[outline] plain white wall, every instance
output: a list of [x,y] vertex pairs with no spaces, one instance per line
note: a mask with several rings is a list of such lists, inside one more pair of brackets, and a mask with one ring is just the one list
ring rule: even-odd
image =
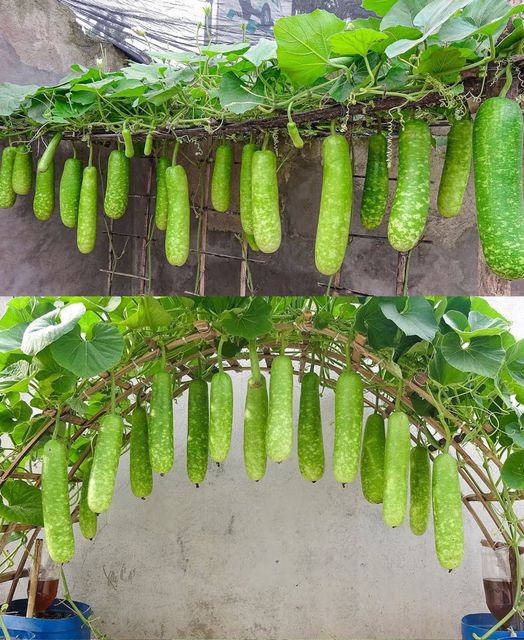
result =
[[[109,513],[99,518],[99,533],[94,542],[85,541],[77,534],[78,554],[66,570],[74,598],[91,603],[103,631],[116,640],[185,638],[330,639],[458,639],[461,617],[464,613],[486,610],[481,579],[479,531],[466,513],[466,558],[461,568],[449,574],[436,562],[432,532],[419,539],[412,535],[407,524],[394,531],[383,525],[380,506],[369,505],[362,497],[359,481],[344,489],[333,480],[330,465],[333,425],[333,393],[326,390],[322,403],[327,464],[324,480],[314,485],[301,479],[295,457],[282,465],[269,464],[267,476],[258,484],[246,478],[242,458],[242,423],[247,374],[234,375],[235,402],[235,429],[231,457],[219,468],[210,464],[207,481],[197,490],[185,476],[185,440],[186,398],[181,399],[175,407],[177,458],[174,471],[165,478],[156,478],[153,496],[144,502],[133,497],[128,486],[128,455],[121,460],[114,503]],[[514,333],[524,338],[524,299],[498,300],[491,302],[515,322]],[[296,388],[296,410],[299,396]]]

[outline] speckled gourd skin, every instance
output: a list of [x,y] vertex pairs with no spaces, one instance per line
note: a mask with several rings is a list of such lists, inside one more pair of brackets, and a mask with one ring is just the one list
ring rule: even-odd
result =
[[187,456],[186,465],[188,478],[193,484],[198,485],[204,481],[208,469],[209,449],[209,407],[208,384],[203,380],[192,380],[189,385],[188,412],[187,449]]
[[365,181],[360,216],[362,226],[370,231],[380,226],[384,218],[387,208],[389,192],[389,172],[387,160],[387,140],[383,133],[378,133],[370,136],[368,146],[368,156]]
[[99,514],[107,511],[111,505],[120,458],[122,446],[124,426],[121,416],[114,414],[107,414],[100,421],[91,470],[88,489],[88,506],[94,513]]
[[223,371],[215,374],[211,379],[210,407],[209,446],[211,459],[219,464],[226,459],[230,449],[231,441],[233,418],[233,388],[231,376]]
[[261,375],[257,378],[249,378],[245,404],[244,423],[244,440],[243,444],[244,454],[244,463],[248,477],[254,481],[259,481],[264,477],[267,465],[266,437],[268,406],[267,386],[265,377]]
[[254,235],[254,229],[252,207],[252,162],[254,153],[257,151],[257,146],[250,143],[243,146],[242,154],[240,176],[240,216],[242,227],[245,233],[249,235]]
[[325,461],[319,391],[320,378],[315,372],[309,372],[303,376],[301,388],[300,404],[298,426],[298,455],[300,472],[305,479],[315,483],[324,476]]
[[442,567],[449,570],[457,568],[462,562],[464,554],[464,536],[462,512],[462,499],[457,462],[450,454],[444,453],[437,456],[433,464],[432,493],[435,543],[437,556]]
[[136,497],[145,498],[151,494],[153,487],[153,477],[149,453],[149,434],[147,413],[145,407],[139,405],[134,410],[132,416],[130,443],[130,483],[132,492]]
[[16,201],[16,194],[13,188],[12,182],[13,176],[13,171],[16,154],[16,148],[9,146],[3,149],[0,170],[0,208],[7,209],[13,207]]
[[418,244],[424,233],[429,215],[430,195],[430,175],[431,135],[429,126],[426,122],[419,120],[409,120],[405,124],[399,139],[399,158],[398,181],[388,227],[388,238],[393,248],[400,252],[408,252]]
[[73,228],[77,225],[79,205],[83,173],[83,168],[82,161],[77,158],[68,158],[65,162],[61,178],[59,192],[59,207],[62,223],[69,228]]
[[385,440],[386,442],[384,419],[380,414],[372,414],[367,419],[364,434],[362,448],[361,467],[360,471],[362,491],[364,496],[367,501],[373,504],[380,504],[383,502],[384,482]]
[[104,203],[104,209],[107,216],[113,219],[120,219],[125,213],[128,207],[130,178],[130,160],[126,156],[124,151],[118,150],[114,150],[110,153],[108,161],[106,189]]
[[68,472],[68,458],[66,445],[63,441],[56,439],[51,439],[44,445],[42,473],[42,507],[47,546],[50,556],[54,562],[62,564],[70,561],[74,555],[75,547],[73,530],[70,510]]
[[271,367],[267,437],[267,451],[269,459],[278,463],[288,459],[292,453],[293,443],[293,367],[291,359],[284,355],[279,355],[273,361]]
[[164,474],[170,471],[174,463],[174,435],[172,386],[171,375],[167,372],[155,373],[152,384],[149,424],[149,446],[151,466],[154,472]]
[[429,453],[426,447],[420,445],[412,448],[410,455],[410,528],[414,535],[421,536],[427,531],[430,510],[431,498],[431,470],[429,457]]
[[335,435],[333,461],[333,471],[336,481],[344,484],[353,482],[357,477],[359,465],[362,439],[362,430],[364,403],[364,390],[360,376],[351,370],[346,370],[338,378],[335,391]]
[[86,466],[83,477],[79,507],[79,527],[82,534],[86,539],[91,540],[96,536],[97,528],[97,514],[89,509],[88,500],[88,491],[92,460]]
[[523,158],[522,151],[524,132],[523,117],[519,103],[505,98],[491,98],[482,104],[476,116],[474,128],[474,161],[478,227],[484,255],[489,268],[500,277],[508,279],[519,279],[524,277],[524,211],[522,165]]
[[231,203],[232,172],[233,170],[233,149],[231,145],[225,143],[218,146],[216,150],[211,186],[211,200],[213,208],[219,212],[226,212],[230,209]]
[[88,166],[84,168],[79,203],[79,207],[77,225],[77,247],[82,254],[90,254],[94,249],[96,244],[97,232],[98,185],[98,178],[96,166]]
[[410,437],[410,423],[406,414],[396,410],[389,416],[386,440],[384,478],[383,517],[386,524],[391,527],[397,527],[401,525],[405,518],[407,502],[411,442]]
[[166,185],[165,174],[167,169],[170,165],[170,160],[165,156],[159,156],[156,161],[156,190],[155,213],[155,221],[156,227],[160,230],[165,231],[167,226],[168,206],[167,186]]
[[168,198],[168,214],[165,241],[165,249],[167,261],[173,266],[182,266],[187,262],[190,251],[190,204],[188,180],[185,169],[180,165],[168,167],[165,175]]
[[41,221],[46,221],[50,219],[54,211],[55,205],[55,162],[53,161],[45,172],[37,173],[35,181],[35,190],[33,202],[33,211],[36,218]]
[[252,166],[253,179],[252,184],[252,211],[255,241],[260,251],[268,254],[276,252],[280,248],[282,237],[276,155],[272,150],[260,150],[253,153]]
[[441,215],[448,218],[457,216],[461,210],[471,171],[473,148],[473,123],[469,117],[453,123],[448,134],[446,156],[438,193],[438,208]]
[[342,266],[348,246],[352,212],[353,180],[351,156],[349,144],[346,138],[339,134],[333,134],[324,139],[322,152],[323,160],[323,180],[319,218],[316,237],[315,252],[316,269],[324,275],[330,276],[338,272]]
[[20,145],[16,147],[16,152],[13,169],[12,184],[13,189],[17,195],[25,196],[31,193],[33,176],[33,159],[31,149],[26,145]]

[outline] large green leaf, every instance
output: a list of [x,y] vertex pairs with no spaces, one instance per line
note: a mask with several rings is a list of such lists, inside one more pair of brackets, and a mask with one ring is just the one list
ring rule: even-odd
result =
[[362,5],[363,8],[369,11],[373,11],[377,15],[382,17],[386,15],[396,3],[398,0],[363,0]]
[[424,340],[431,342],[435,336],[438,330],[438,325],[434,315],[432,305],[425,299],[421,297],[416,297],[404,298],[400,297],[398,298],[387,298],[379,299],[379,305],[385,317],[393,322],[408,336],[417,336]]
[[505,484],[510,488],[518,490],[524,489],[524,452],[522,449],[521,451],[517,451],[510,454],[504,463],[501,470],[501,476]]
[[0,116],[9,116],[15,112],[22,105],[26,99],[37,91],[39,87],[35,85],[20,85],[8,83],[0,83]]
[[366,56],[375,44],[381,41],[388,39],[388,36],[384,33],[367,28],[360,28],[358,29],[336,33],[329,39],[335,54],[354,56],[352,55]]
[[0,394],[4,394],[10,392],[27,392],[30,375],[30,363],[26,360],[19,360],[4,368],[0,373]]
[[431,75],[445,75],[451,72],[458,73],[463,67],[468,56],[468,51],[457,47],[442,48],[436,45],[430,47],[421,55],[417,69],[417,73]]
[[440,41],[445,42],[452,42],[464,40],[469,37],[479,34],[487,36],[493,36],[503,29],[510,18],[514,15],[523,11],[524,3],[513,7],[505,0],[475,0],[465,8],[461,15],[450,18],[442,27],[439,33]]
[[263,88],[259,83],[253,87],[246,87],[239,77],[231,72],[227,72],[222,77],[219,89],[219,98],[222,107],[236,114],[242,114],[256,107],[264,102]]
[[467,318],[462,313],[452,310],[443,315],[444,322],[456,332],[464,341],[473,337],[500,335],[507,331],[509,327],[509,322],[501,318],[495,318],[489,317],[477,311],[471,311]]
[[399,343],[400,335],[397,325],[385,317],[380,307],[380,298],[376,297],[368,298],[366,303],[359,308],[356,315],[355,326],[355,330],[367,336],[367,341],[371,348],[379,349],[395,347]]
[[46,347],[73,329],[77,324],[79,319],[86,311],[85,306],[81,303],[74,303],[61,308],[55,309],[31,322],[25,330],[23,336],[21,347],[22,352],[28,355],[34,355],[38,353]]
[[524,385],[524,339],[517,342],[507,351],[505,365],[507,371],[513,380],[523,387]]
[[52,354],[58,364],[81,378],[88,378],[99,374],[114,367],[120,362],[123,352],[124,344],[123,337],[120,332],[115,326],[107,324],[98,324],[93,327],[91,339],[87,339],[82,336],[79,328],[77,327],[51,345]]
[[[455,13],[469,4],[474,0],[432,0],[426,4],[413,19],[413,26],[419,29],[422,35],[415,40],[407,39],[402,39],[392,44],[387,48],[386,52],[389,57],[393,58],[398,56],[421,44],[431,36],[437,34],[441,26],[455,14]],[[400,23],[406,26],[412,26],[408,24]],[[382,29],[386,28],[381,25]]]
[[261,38],[257,44],[253,46],[244,53],[242,57],[251,62],[256,68],[260,67],[263,63],[276,58],[277,56],[277,46],[275,40],[269,40],[265,38]]
[[41,491],[32,485],[24,481],[16,479],[10,479],[5,483],[0,492],[2,499],[0,502],[0,517],[9,522],[38,526],[43,526]]
[[443,386],[458,384],[463,384],[468,377],[468,373],[457,369],[447,362],[443,356],[440,348],[437,348],[432,358],[429,363],[428,371],[431,378]]
[[462,342],[459,335],[453,332],[446,334],[443,338],[441,348],[443,356],[447,362],[457,369],[464,372],[475,373],[482,376],[495,377],[499,370],[505,357],[505,353],[499,336],[489,336],[472,338],[470,342]]
[[384,31],[388,29],[401,26],[404,27],[414,28],[414,22],[415,18],[419,13],[427,4],[427,0],[398,0],[384,16],[380,26],[381,30]]
[[310,86],[329,71],[329,61],[331,50],[329,37],[344,30],[346,23],[327,11],[317,9],[313,13],[287,17],[282,18],[276,21],[274,30],[277,43],[277,55],[279,64],[283,72],[287,74],[294,84],[298,86]]
[[21,348],[22,341],[24,333],[30,322],[23,322],[25,323],[20,323],[6,330],[0,331],[0,353],[7,353],[11,351],[18,350]]
[[153,297],[149,296],[143,296],[140,299],[137,311],[132,314],[125,320],[121,324],[133,329],[138,329],[148,327],[155,331],[160,327],[169,326],[172,321],[172,317],[170,313],[164,309],[160,301]]
[[231,336],[241,337],[249,340],[253,340],[268,333],[272,329],[271,314],[271,305],[262,298],[253,298],[248,306],[239,308],[224,312],[222,323],[224,330]]

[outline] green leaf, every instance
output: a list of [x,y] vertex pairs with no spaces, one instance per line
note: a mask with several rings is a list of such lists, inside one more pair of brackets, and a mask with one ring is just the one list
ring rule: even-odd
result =
[[440,348],[437,348],[431,360],[430,361],[428,371],[431,378],[435,381],[444,386],[459,384],[463,384],[467,378],[468,374],[455,368],[446,361],[442,354]]
[[450,72],[458,73],[463,67],[468,56],[468,51],[456,47],[442,48],[437,45],[430,46],[421,56],[419,64],[416,70],[418,74],[437,75],[444,75]]
[[279,64],[283,72],[287,74],[293,83],[298,86],[311,86],[317,80],[328,72],[331,49],[329,37],[344,30],[346,23],[327,11],[317,9],[313,13],[287,17],[282,18],[276,21],[274,30],[277,43],[277,55]]
[[519,424],[512,422],[505,425],[504,428],[504,432],[510,437],[514,444],[523,449],[524,449],[524,434]]
[[219,90],[219,98],[222,107],[236,114],[242,114],[265,102],[262,94],[263,88],[258,84],[251,88],[246,87],[238,76],[231,72],[228,72],[222,77]]
[[253,340],[271,331],[272,327],[271,317],[271,305],[262,298],[253,298],[248,306],[237,309],[233,309],[224,313],[222,325],[225,331],[231,336],[235,336],[242,337],[248,340]]
[[505,364],[507,371],[513,380],[524,387],[524,339],[517,342],[507,351]]
[[153,297],[149,296],[140,297],[140,299],[137,311],[131,315],[125,320],[120,323],[132,329],[137,329],[149,327],[155,331],[160,327],[171,325],[172,319],[171,314],[164,309],[160,301]]
[[368,298],[366,303],[359,308],[356,315],[355,324],[355,330],[367,336],[367,341],[370,347],[376,349],[380,349],[397,346],[399,339],[399,332],[397,326],[390,320],[385,317],[380,307],[380,298],[376,297]]
[[0,116],[9,116],[19,109],[26,99],[37,91],[39,87],[35,85],[20,85],[9,83],[0,83]]
[[380,26],[382,31],[401,26],[404,27],[414,28],[414,19],[427,4],[427,0],[398,0],[384,16]]
[[[444,23],[459,10],[470,4],[474,0],[432,0],[423,7],[413,19],[413,26],[419,29],[422,33],[421,37],[415,40],[407,39],[402,39],[394,43],[387,48],[386,53],[388,57],[393,58],[398,56],[421,44],[431,36],[436,34]],[[412,26],[408,24],[406,26]]]
[[481,313],[476,311],[471,311],[467,318],[462,313],[452,310],[443,315],[444,322],[456,332],[464,341],[474,337],[501,335],[508,330],[509,324],[505,319],[488,317]]
[[82,336],[78,327],[74,329],[52,344],[51,349],[52,354],[58,364],[81,378],[87,378],[95,376],[115,366],[120,362],[123,352],[124,344],[123,337],[120,332],[115,326],[107,324],[98,324],[93,327],[91,339],[87,340]]
[[35,355],[46,347],[74,328],[86,310],[82,303],[74,303],[64,307],[55,309],[31,322],[24,331],[21,347],[22,352],[28,355]]
[[398,0],[363,0],[362,5],[363,8],[369,11],[373,11],[377,15],[382,17],[386,15],[396,3]]
[[42,510],[41,491],[32,485],[22,480],[14,479],[10,479],[5,483],[0,492],[2,499],[0,502],[0,517],[9,522],[39,526],[43,526],[43,517]]
[[254,66],[258,68],[265,62],[276,59],[277,55],[277,46],[275,40],[269,40],[265,38],[261,38],[258,43],[249,49],[243,54],[243,58],[251,62]]
[[221,44],[207,45],[200,50],[205,55],[209,57],[213,57],[218,55],[243,54],[251,47],[250,43],[242,42],[244,43],[225,44]]
[[387,34],[366,28],[357,29],[338,33],[331,36],[330,41],[334,52],[341,55],[353,55],[366,56],[375,44],[388,38]]
[[425,299],[421,297],[415,297],[405,298],[399,297],[397,298],[385,298],[379,299],[379,305],[385,317],[393,322],[408,336],[417,336],[424,340],[431,342],[434,338],[438,330],[438,325],[434,316],[432,305]]
[[474,0],[463,12],[460,16],[453,17],[442,26],[439,35],[441,42],[451,42],[460,41],[472,36],[479,34],[486,36],[494,36],[504,28],[512,16],[523,11],[524,3],[512,8],[506,0]]
[[443,356],[449,364],[461,371],[472,373],[492,378],[496,376],[501,366],[505,356],[500,337],[496,336],[479,337],[473,338],[470,342],[462,343],[458,334],[452,332],[445,335],[443,338],[441,347]]
[[21,346],[24,333],[29,323],[25,321],[24,323],[20,323],[10,328],[0,332],[0,353],[5,353],[16,350],[19,350]]
[[510,454],[504,463],[501,469],[501,477],[505,484],[510,488],[518,490],[524,489],[524,451],[517,451]]

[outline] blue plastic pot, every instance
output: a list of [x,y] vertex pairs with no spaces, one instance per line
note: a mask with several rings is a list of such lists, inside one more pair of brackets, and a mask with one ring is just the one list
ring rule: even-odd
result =
[[[34,640],[36,636],[32,633],[27,631],[18,631],[16,632],[10,632],[10,634],[11,640]],[[4,639],[5,637],[2,631],[0,631],[0,639]]]
[[[41,618],[26,618],[25,613],[27,609],[27,599],[21,599],[12,601],[11,610],[21,613],[18,615],[5,614],[3,618],[5,626],[12,637],[22,640],[90,640],[90,629],[82,623],[81,619],[76,614],[63,619]],[[48,611],[73,613],[69,604],[62,600],[55,600]],[[85,618],[89,618],[92,613],[90,606],[81,602],[74,602]]]
[[[490,629],[499,621],[490,613],[478,613],[476,614],[469,614],[463,617],[461,625],[462,635],[462,640],[473,640],[473,633],[480,637],[486,633]],[[510,635],[507,629],[495,631],[490,637],[490,640],[505,640],[510,637]],[[524,632],[518,632],[516,638],[524,638]]]

